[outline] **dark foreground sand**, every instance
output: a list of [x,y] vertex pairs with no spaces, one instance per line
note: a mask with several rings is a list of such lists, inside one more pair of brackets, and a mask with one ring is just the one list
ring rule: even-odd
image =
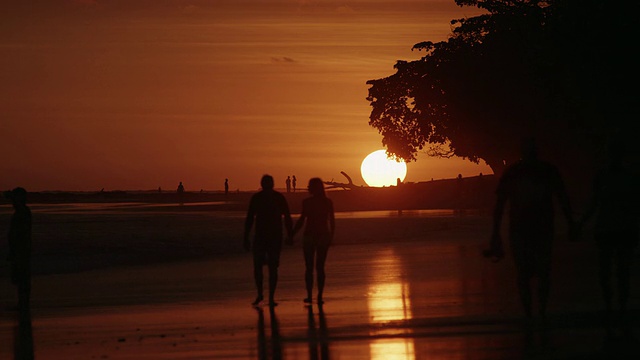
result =
[[[30,336],[27,320],[19,324],[17,312],[11,308],[15,301],[14,290],[8,283],[6,266],[0,269],[0,359],[13,359],[15,354],[32,349],[36,359],[241,359],[264,358],[306,359],[586,359],[613,358],[614,351],[626,351],[628,358],[638,358],[637,342],[632,338],[606,340],[600,313],[601,304],[593,244],[587,238],[582,243],[567,243],[560,231],[555,254],[553,285],[547,327],[536,324],[530,332],[522,324],[511,259],[494,264],[479,256],[488,236],[489,218],[480,214],[455,215],[450,212],[414,213],[339,214],[336,244],[331,250],[327,264],[326,305],[304,307],[303,263],[299,243],[283,251],[277,307],[256,309],[249,305],[255,296],[250,257],[239,248],[243,217],[238,213],[167,208],[139,211],[126,206],[111,209],[82,207],[75,209],[45,206],[33,213],[37,220]],[[637,261],[633,270],[632,313],[630,319],[637,334],[640,299],[639,268]],[[7,220],[8,209],[3,209],[2,220]]]

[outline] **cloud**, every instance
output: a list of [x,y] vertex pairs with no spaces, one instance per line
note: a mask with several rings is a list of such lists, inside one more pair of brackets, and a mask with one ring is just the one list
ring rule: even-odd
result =
[[271,60],[272,62],[277,63],[296,63],[296,59],[295,61],[294,59],[289,57],[284,56],[282,57],[272,57]]

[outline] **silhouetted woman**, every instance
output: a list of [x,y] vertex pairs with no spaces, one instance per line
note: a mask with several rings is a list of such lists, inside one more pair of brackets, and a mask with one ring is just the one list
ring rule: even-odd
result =
[[301,215],[294,227],[292,237],[306,224],[303,234],[303,247],[305,262],[305,279],[307,296],[304,300],[305,303],[312,303],[312,298],[314,262],[317,278],[317,286],[318,290],[317,299],[318,304],[323,304],[323,293],[325,281],[325,263],[328,251],[333,239],[335,227],[335,219],[333,205],[332,201],[326,197],[323,183],[320,178],[310,178],[308,189],[311,196],[303,200]]

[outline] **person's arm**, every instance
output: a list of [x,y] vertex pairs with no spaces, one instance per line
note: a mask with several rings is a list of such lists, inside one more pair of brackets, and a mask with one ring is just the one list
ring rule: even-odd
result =
[[502,241],[501,232],[502,222],[505,204],[507,200],[506,195],[498,193],[496,202],[493,214],[493,222],[491,238],[490,247],[491,255],[499,259],[504,256],[503,251],[503,245]]
[[500,179],[496,193],[496,202],[494,207],[493,216],[492,234],[491,235],[489,249],[483,250],[483,255],[493,259],[493,261],[498,261],[504,257],[504,253],[501,235],[500,236],[501,231],[504,208],[508,198],[507,194],[505,177],[503,173],[503,177]]
[[247,215],[245,220],[244,233],[243,242],[243,246],[246,251],[250,251],[250,245],[249,236],[253,225],[255,214],[255,207],[253,197],[250,201],[249,210],[248,208]]
[[580,241],[580,229],[577,225],[573,218],[573,215],[569,197],[563,180],[560,174],[556,168],[555,175],[555,181],[556,195],[558,203],[565,218],[569,231],[569,241]]
[[290,244],[293,244],[293,240],[298,231],[302,228],[307,217],[304,207],[303,210],[300,216],[296,222],[294,226],[289,240]]
[[7,241],[8,239],[8,252],[6,260],[10,262],[14,261],[15,259],[15,243],[16,231],[14,223],[12,218],[12,220],[9,229]]
[[556,188],[556,195],[561,209],[566,220],[568,225],[572,226],[574,222],[569,197],[565,187],[564,182],[559,172],[556,172],[555,178]]
[[329,217],[330,235],[330,239],[329,244],[331,245],[332,244],[335,232],[335,215],[332,201],[329,198],[328,202],[329,206]]
[[593,216],[599,206],[601,195],[600,196],[599,176],[596,176],[593,185],[593,189],[591,198],[583,214],[580,218],[579,223],[582,226]]

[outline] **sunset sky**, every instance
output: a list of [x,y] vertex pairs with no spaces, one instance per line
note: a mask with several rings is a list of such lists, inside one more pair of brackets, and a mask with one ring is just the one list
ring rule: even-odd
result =
[[[367,80],[393,75],[395,60],[416,60],[422,53],[410,51],[413,44],[424,40],[439,41],[450,35],[450,19],[476,15],[478,9],[457,7],[453,0],[365,0],[327,1],[267,0],[182,1],[178,0],[59,0],[37,1],[8,0],[0,8],[0,172],[0,190],[21,186],[31,191],[54,190],[110,190],[175,189],[181,180],[188,191],[222,189],[226,177],[232,190],[257,190],[262,173],[273,174],[277,187],[283,187],[286,175],[295,175],[303,188],[310,177],[320,176],[324,180],[346,181],[339,171],[345,171],[358,184],[364,184],[360,174],[360,163],[370,152],[382,148],[381,137],[368,123]],[[406,182],[492,173],[485,164],[477,165],[461,159],[433,159],[421,154],[416,163],[409,163]]]

